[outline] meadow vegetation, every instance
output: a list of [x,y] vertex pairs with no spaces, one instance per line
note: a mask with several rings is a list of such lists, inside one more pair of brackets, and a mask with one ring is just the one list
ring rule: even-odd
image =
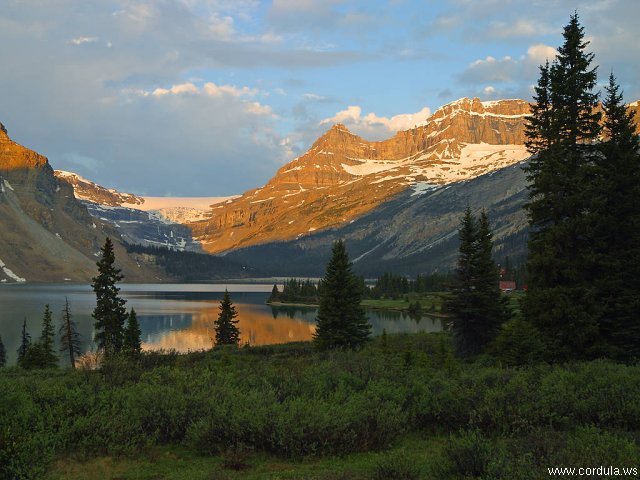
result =
[[[605,465],[636,466],[640,453],[640,366],[601,361],[519,367],[502,366],[500,357],[482,356],[470,362],[455,358],[450,334],[441,334],[387,335],[374,339],[359,351],[330,350],[323,353],[307,343],[245,348],[219,347],[208,352],[181,353],[146,353],[134,360],[123,357],[110,358],[101,370],[24,370],[14,367],[0,370],[0,478],[84,478],[100,462],[130,465],[117,478],[543,478],[548,465]],[[155,455],[189,459],[201,468],[183,465],[189,476],[175,477],[178,463],[168,461],[150,477],[141,466]],[[267,471],[272,464],[281,464],[289,474]]]

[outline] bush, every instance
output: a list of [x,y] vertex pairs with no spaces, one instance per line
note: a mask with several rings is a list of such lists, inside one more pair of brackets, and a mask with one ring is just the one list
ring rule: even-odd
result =
[[493,342],[488,346],[488,352],[505,365],[510,366],[535,365],[541,362],[544,357],[544,343],[540,340],[541,336],[537,329],[530,323],[520,318],[516,318],[503,324]]
[[444,450],[444,457],[441,462],[434,467],[434,478],[484,478],[490,476],[492,463],[497,462],[496,455],[498,453],[489,440],[482,435],[478,430],[472,430],[468,431],[461,431],[457,436],[451,436]]
[[398,480],[417,480],[422,478],[420,470],[416,465],[414,460],[406,455],[404,452],[388,455],[377,463],[374,472],[372,476],[372,480],[387,480],[391,479]]

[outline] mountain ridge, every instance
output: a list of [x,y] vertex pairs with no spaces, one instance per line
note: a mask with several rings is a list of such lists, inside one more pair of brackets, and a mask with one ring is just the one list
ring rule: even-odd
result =
[[313,232],[347,223],[372,210],[393,196],[416,184],[439,185],[467,179],[513,164],[529,156],[524,146],[524,124],[530,105],[522,100],[482,102],[478,99],[463,98],[441,107],[421,126],[397,133],[388,140],[370,142],[351,132],[343,124],[336,124],[315,141],[307,152],[282,167],[264,186],[247,192],[235,199],[213,207],[211,218],[189,224],[195,237],[207,252],[218,253],[257,244],[294,239]]
[[[26,281],[83,282],[90,280],[96,271],[95,263],[106,236],[120,237],[111,227],[90,216],[87,210],[75,197],[71,185],[57,179],[46,157],[11,140],[3,124],[0,129],[0,223],[3,227],[0,231],[0,283],[22,282]],[[116,255],[127,279],[133,281],[152,278],[164,281],[167,277],[158,268],[141,266],[128,256],[122,246],[115,241]]]

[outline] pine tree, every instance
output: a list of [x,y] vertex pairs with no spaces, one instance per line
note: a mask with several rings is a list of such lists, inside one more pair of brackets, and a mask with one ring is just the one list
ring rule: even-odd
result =
[[58,361],[58,357],[55,351],[54,345],[55,339],[55,332],[50,308],[48,304],[46,304],[43,316],[41,338],[40,336],[39,344],[41,348],[41,360],[39,365],[35,365],[39,368],[52,368],[57,366]]
[[6,352],[4,344],[2,340],[2,338],[0,335],[0,368],[4,367],[6,364]]
[[457,354],[464,357],[476,355],[482,352],[494,338],[500,325],[509,318],[510,314],[506,306],[506,300],[502,298],[499,288],[499,278],[498,269],[492,257],[492,236],[486,211],[481,213],[480,220],[477,222],[468,206],[461,220],[459,232],[460,245],[456,274],[456,283],[451,296],[447,303],[447,309],[452,316],[452,328]]
[[357,278],[352,272],[350,263],[344,242],[339,240],[334,243],[332,250],[332,256],[327,266],[326,273],[319,287],[319,306],[317,316],[317,328],[314,334],[314,341],[317,347],[322,350],[337,348],[359,349],[365,344],[369,337],[371,328],[367,320],[366,314],[361,305],[361,287]]
[[274,284],[271,294],[267,301],[267,303],[269,303],[276,302],[280,300],[280,293],[276,284]]
[[564,30],[564,42],[551,66],[541,67],[541,74],[536,91],[536,100],[526,132],[528,139],[527,146],[534,155],[526,171],[529,182],[529,200],[526,206],[529,214],[530,229],[528,266],[529,274],[529,289],[523,305],[524,317],[538,328],[555,358],[587,357],[592,355],[598,338],[598,306],[593,297],[591,284],[594,264],[592,231],[589,224],[590,202],[587,186],[593,173],[592,160],[597,147],[593,144],[600,132],[599,115],[596,109],[599,94],[591,92],[596,84],[596,68],[590,68],[594,54],[585,52],[588,42],[584,41],[584,32],[578,21],[578,14],[573,14]]
[[124,338],[123,351],[127,356],[135,358],[139,356],[141,352],[141,332],[136,313],[134,309],[132,308],[128,316],[127,324],[124,333]]
[[502,295],[499,284],[500,280],[499,271],[492,254],[493,246],[493,236],[487,214],[483,209],[480,215],[478,226],[478,244],[474,260],[475,276],[475,293],[478,303],[478,307],[484,318],[485,329],[479,333],[483,349],[495,336],[501,325],[511,317],[511,312],[508,307],[508,299]]
[[22,364],[26,356],[28,351],[31,344],[31,338],[30,334],[26,331],[26,317],[24,317],[23,324],[21,334],[21,342],[17,352],[18,355],[17,358],[18,365],[22,366]]
[[[556,136],[553,134],[552,127],[553,123],[552,116],[551,91],[550,66],[548,60],[545,65],[539,67],[540,75],[537,86],[535,88],[534,102],[531,107],[531,113],[525,126],[526,137],[525,144],[529,152],[534,154],[548,150]],[[535,162],[535,157],[530,161]]]
[[122,350],[124,325],[127,317],[125,306],[126,301],[120,298],[118,294],[120,289],[115,284],[122,279],[121,270],[114,267],[115,257],[112,241],[107,237],[104,245],[101,250],[102,254],[101,259],[97,262],[98,270],[98,276],[94,277],[92,286],[96,296],[97,304],[92,316],[95,320],[95,340],[100,348],[108,356],[118,353]]
[[600,324],[601,354],[624,360],[629,360],[640,357],[640,323],[637,319],[637,313],[640,309],[640,160],[638,138],[636,134],[633,112],[628,112],[623,102],[623,96],[613,75],[611,73],[603,106],[605,115],[604,132],[605,141],[601,144],[601,155],[596,156],[595,181],[590,193],[593,224],[596,267],[594,274],[595,294],[597,303],[602,306]]
[[69,353],[69,357],[71,368],[75,368],[75,359],[81,355],[80,337],[75,324],[71,319],[70,309],[68,300],[65,296],[65,305],[62,312],[62,324],[59,329],[60,341],[61,345],[60,350],[61,352],[66,351]]
[[216,333],[215,340],[216,345],[238,345],[239,342],[240,332],[237,326],[239,320],[234,320],[238,315],[235,307],[232,303],[231,298],[226,288],[219,308],[220,312],[218,318],[214,323],[215,335]]

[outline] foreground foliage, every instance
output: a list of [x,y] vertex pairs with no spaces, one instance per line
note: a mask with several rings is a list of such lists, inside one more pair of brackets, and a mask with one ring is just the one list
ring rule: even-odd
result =
[[[118,357],[110,359],[101,371],[25,371],[14,367],[0,371],[0,478],[41,478],[56,458],[71,457],[85,461],[104,456],[139,459],[163,446],[184,449],[192,456],[216,457],[215,467],[234,471],[232,465],[251,465],[254,458],[279,458],[287,462],[380,451],[359,474],[344,477],[292,476],[288,478],[372,478],[394,469],[411,478],[453,478],[480,475],[484,478],[541,478],[546,466],[564,462],[600,464],[614,461],[631,467],[640,453],[637,441],[640,430],[640,366],[621,365],[606,361],[520,368],[502,368],[483,357],[471,364],[456,360],[447,334],[385,335],[384,347],[378,338],[360,351],[317,352],[310,343],[246,348],[223,348],[189,355],[146,353],[134,362]],[[414,465],[397,447],[417,435],[421,442],[437,441],[437,446]],[[247,475],[218,478],[284,478]]]

